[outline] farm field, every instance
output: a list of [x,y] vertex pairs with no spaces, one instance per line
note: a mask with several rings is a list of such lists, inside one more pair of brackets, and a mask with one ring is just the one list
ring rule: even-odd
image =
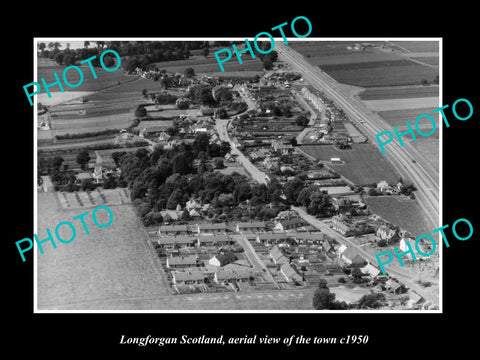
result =
[[379,112],[386,111],[391,111],[409,109],[413,109],[430,108],[434,109],[440,106],[438,97],[415,97],[417,98],[401,99],[393,99],[371,100],[363,101],[364,103],[370,110]]
[[390,87],[373,88],[369,88],[359,94],[360,99],[365,101],[374,100],[401,99],[407,99],[421,97],[439,97],[439,87],[434,85],[428,86],[420,86],[412,86]]
[[433,165],[435,169],[439,172],[439,152],[440,146],[438,137],[438,134],[423,138],[419,141],[414,142],[410,141],[408,142],[424,157]]
[[333,168],[340,174],[353,182],[357,184],[369,184],[383,180],[390,182],[396,182],[399,177],[380,152],[374,145],[368,143],[366,144],[352,144],[352,149],[348,150],[338,150],[329,145],[302,145],[301,148],[303,151],[319,160],[328,161],[333,157],[340,157],[346,164],[329,164],[328,166]]
[[439,52],[439,42],[437,41],[421,41],[415,40],[417,41],[391,41],[390,43],[396,44],[407,50],[411,52]]
[[[415,126],[415,122],[417,117],[423,114],[430,114],[436,120],[437,126],[437,132],[438,130],[438,115],[435,115],[431,112],[435,109],[439,107],[437,106],[433,107],[420,108],[408,109],[404,109],[385,111],[379,111],[378,114],[390,124],[393,126],[397,126],[399,129],[407,129],[406,121],[409,121],[413,128]],[[419,121],[419,128],[431,129],[432,125],[429,120],[426,118]],[[426,129],[424,132],[428,132]]]
[[92,191],[62,192],[56,192],[59,201],[62,209],[78,209],[94,207],[102,205],[108,205],[106,206],[115,205],[128,204],[131,202],[128,190],[122,188],[112,189],[98,188]]
[[[69,244],[58,243],[56,249],[52,249],[50,244],[45,243],[45,254],[37,253],[37,300],[39,309],[55,309],[71,303],[124,299],[141,296],[160,296],[169,294],[170,290],[162,280],[162,272],[159,260],[149,248],[147,236],[140,228],[131,205],[109,205],[114,215],[113,223],[108,228],[99,228],[94,224],[90,214],[84,217],[90,234],[86,235],[79,221],[74,221],[77,231],[76,239]],[[52,228],[62,221],[67,221],[80,214],[81,210],[62,210],[54,193],[39,192],[38,197],[38,230],[39,238],[44,238],[46,228]],[[109,217],[103,210],[97,213],[99,223],[106,224]],[[59,232],[67,240],[72,233],[66,233]],[[73,309],[79,308],[74,304]],[[105,309],[116,309],[113,307]]]
[[[376,197],[368,196],[364,196],[365,201],[372,211],[386,220],[407,230],[416,236],[423,234],[431,234],[432,229],[429,225],[424,213],[416,200],[404,199],[400,199],[394,196],[380,196]],[[436,224],[432,224],[432,226],[436,226]]]

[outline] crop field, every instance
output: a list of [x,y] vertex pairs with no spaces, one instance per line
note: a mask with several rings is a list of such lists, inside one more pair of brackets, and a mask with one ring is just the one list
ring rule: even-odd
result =
[[[255,71],[260,75],[263,71],[263,67],[261,63],[258,59],[253,59],[247,54],[243,55],[242,60],[243,64],[239,63],[237,58],[234,54],[230,60],[222,64],[226,72],[222,73],[219,65],[213,53],[221,48],[210,48],[210,54],[206,57],[197,55],[185,60],[170,61],[154,63],[158,68],[162,70],[164,69],[170,72],[176,72],[183,73],[186,68],[193,68],[196,74],[205,73],[220,73],[233,76],[232,72],[238,73]],[[216,76],[216,74],[211,74],[212,76]],[[239,77],[239,74],[234,75]]]
[[343,83],[363,87],[414,85],[420,84],[423,79],[432,82],[438,74],[438,70],[418,64],[406,59],[402,60],[386,61],[379,61],[367,63],[356,63],[320,66],[321,68],[337,81]]
[[331,157],[340,157],[345,163],[344,165],[336,164],[329,165],[340,174],[353,182],[357,184],[369,184],[383,180],[390,182],[396,182],[399,177],[380,152],[374,145],[368,143],[366,144],[352,144],[352,150],[338,150],[329,145],[304,145],[300,147],[303,151],[319,160],[330,161]]
[[417,109],[428,108],[435,109],[439,107],[440,105],[438,97],[415,97],[417,98],[399,99],[389,99],[369,100],[363,101],[364,103],[370,110],[378,112],[389,111],[401,110],[408,109]]
[[393,41],[392,43],[396,44],[412,52],[439,52],[439,42],[437,41],[420,41],[416,40],[418,41]]
[[440,146],[439,139],[439,135],[440,134],[436,133],[431,136],[422,138],[415,142],[411,141],[410,140],[410,144],[419,152],[433,165],[435,169],[439,172],[439,152]]
[[121,188],[111,189],[98,188],[92,191],[62,192],[56,192],[62,209],[79,209],[99,206],[102,205],[108,205],[106,206],[115,205],[128,204],[131,202],[128,190]]
[[[114,217],[113,222],[108,228],[99,228],[93,222],[90,212],[84,219],[91,234],[86,235],[79,220],[73,221],[77,231],[76,238],[70,243],[66,244],[58,242],[55,250],[50,243],[44,243],[44,254],[37,253],[37,297],[39,309],[56,309],[67,305],[72,309],[82,308],[82,303],[87,304],[94,301],[112,301],[141,296],[148,297],[167,295],[171,292],[162,279],[163,270],[157,257],[150,248],[148,237],[140,228],[131,205],[109,205]],[[72,217],[79,215],[83,210],[62,210],[54,193],[38,193],[38,234],[41,239],[46,237],[46,227],[52,230],[61,221],[71,221]],[[108,223],[108,214],[100,210],[97,214],[99,223]],[[66,239],[71,237],[68,227],[62,227],[59,234]],[[113,306],[105,309],[117,309]]]
[[405,86],[403,87],[394,87],[372,88],[368,88],[363,92],[359,94],[361,100],[367,101],[370,100],[376,100],[399,99],[407,99],[421,97],[439,97],[439,86]]
[[[434,117],[437,121],[437,130],[438,128],[438,114],[434,114],[431,112],[438,107],[406,109],[383,111],[377,113],[390,124],[393,126],[397,126],[399,130],[404,128],[407,129],[406,121],[409,121],[413,128],[415,125],[415,121],[417,117],[423,114],[429,114]],[[431,129],[432,125],[428,119],[424,119],[419,121],[419,128]]]
[[[55,72],[61,80],[64,91],[97,91],[121,83],[132,81],[136,77],[126,76],[121,68],[118,69],[112,72],[106,72],[102,67],[94,68],[97,75],[96,79],[94,79],[88,64],[76,65],[82,70],[84,77],[82,84],[77,87],[73,88],[65,85],[62,78],[63,72],[66,66],[58,65],[51,60],[50,65],[45,65],[44,61],[41,65],[39,62],[37,78],[41,84],[41,78],[44,78],[46,83],[50,84],[56,81],[54,74]],[[67,75],[69,83],[74,84],[78,83],[80,79],[79,72],[70,70]],[[60,91],[59,86],[55,85],[50,91]]]
[[404,229],[410,231],[413,235],[418,236],[422,234],[431,234],[432,228],[429,227],[426,217],[421,208],[416,200],[404,199],[400,199],[394,196],[383,196],[379,197],[365,196],[365,200],[367,204],[372,210],[376,214],[388,221],[399,226]]

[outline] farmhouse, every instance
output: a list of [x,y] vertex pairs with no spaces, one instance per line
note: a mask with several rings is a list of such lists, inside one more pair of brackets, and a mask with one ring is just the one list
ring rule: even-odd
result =
[[195,255],[190,255],[188,256],[181,256],[167,257],[166,264],[167,268],[181,268],[196,267],[202,264],[198,262],[198,257]]
[[197,233],[200,234],[219,234],[224,233],[227,229],[227,225],[224,223],[205,223],[201,224],[197,224]]
[[314,232],[316,233],[294,233],[293,235],[297,243],[302,244],[321,244],[327,240],[325,240],[325,236],[324,234],[319,232]]
[[169,249],[173,249],[177,246],[182,247],[194,247],[197,241],[197,239],[193,237],[185,236],[163,236],[158,239],[157,242],[160,246],[162,248]]
[[283,155],[287,155],[293,152],[294,149],[292,145],[288,144],[285,144],[277,140],[275,140],[271,142],[271,146],[274,150],[275,151],[279,152]]
[[250,232],[261,231],[265,231],[266,227],[266,226],[265,222],[246,222],[244,223],[237,223],[236,227],[236,231],[239,232]]
[[376,267],[369,263],[368,264],[361,268],[360,269],[360,270],[362,273],[367,274],[371,277],[374,278],[380,273],[380,270]]
[[235,242],[235,240],[231,238],[227,235],[200,235],[198,238],[198,246],[218,246],[233,245]]
[[376,235],[379,239],[384,240],[385,240],[390,243],[394,243],[400,239],[399,233],[398,230],[396,230],[392,229],[385,225],[381,225],[377,230]]
[[342,234],[346,236],[349,236],[353,234],[354,230],[354,228],[348,223],[347,223],[345,218],[341,216],[334,216],[332,219],[332,228]]
[[401,294],[406,292],[407,291],[404,285],[390,279],[385,282],[385,287],[387,290],[388,291],[395,294]]

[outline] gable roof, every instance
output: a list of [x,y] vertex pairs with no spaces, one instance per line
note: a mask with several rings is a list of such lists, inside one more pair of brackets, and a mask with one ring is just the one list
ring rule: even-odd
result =
[[237,224],[240,229],[259,228],[265,228],[266,226],[265,222],[244,222],[240,223],[237,223]]
[[253,276],[253,272],[251,270],[247,269],[240,269],[236,270],[223,270],[217,271],[215,275],[218,281],[219,280],[223,280],[238,279],[247,278],[251,276]]
[[160,232],[173,232],[188,231],[189,229],[187,225],[163,225],[159,227]]
[[198,227],[201,230],[226,230],[227,228],[226,224],[224,223],[201,223],[203,224],[199,224]]
[[170,266],[171,265],[185,265],[196,264],[197,262],[197,256],[195,255],[189,255],[187,256],[180,256],[168,257],[167,260]]
[[289,263],[286,263],[281,266],[281,272],[288,278],[298,281],[302,281],[302,277],[291,267]]
[[227,235],[206,235],[204,236],[199,236],[198,239],[199,243],[209,243],[211,242],[216,243],[220,242],[231,241],[231,238]]
[[164,237],[160,237],[157,241],[158,244],[163,245],[168,245],[177,243],[178,244],[193,244],[196,240],[196,238],[188,236],[162,236]]
[[293,218],[291,219],[283,219],[279,221],[280,224],[285,227],[296,225],[303,226],[305,223],[302,219],[298,218]]
[[194,281],[198,281],[202,280],[206,277],[205,276],[204,272],[200,271],[171,271],[172,275],[175,281],[190,281],[188,280]]
[[212,259],[215,258],[218,260],[221,266],[228,264],[237,260],[237,257],[232,252],[228,252],[224,254],[219,254],[212,257]]

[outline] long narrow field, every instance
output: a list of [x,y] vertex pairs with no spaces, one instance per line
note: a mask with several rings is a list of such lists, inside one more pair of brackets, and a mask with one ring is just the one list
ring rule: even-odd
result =
[[430,86],[414,86],[392,87],[368,88],[359,95],[361,100],[366,100],[364,101],[373,100],[401,99],[410,99],[420,97],[439,97],[439,87],[436,85],[432,85]]
[[301,149],[310,155],[314,156],[317,160],[328,161],[333,157],[340,157],[345,163],[344,165],[336,164],[329,165],[346,178],[357,184],[363,184],[365,185],[378,182],[382,180],[386,180],[391,183],[398,181],[399,177],[382,155],[378,149],[371,144],[352,144],[352,149],[348,150],[338,150],[329,145],[302,145]]
[[[62,210],[54,193],[38,193],[38,234],[40,239],[46,238],[46,228],[50,228],[53,234],[56,225],[63,221],[72,221],[72,217],[89,210],[89,214],[84,218],[90,234],[86,235],[79,220],[73,220],[77,233],[76,238],[70,243],[58,243],[55,250],[49,242],[44,244],[44,254],[37,253],[37,295],[39,309],[55,309],[70,303],[96,301],[110,301],[141,296],[160,296],[169,294],[169,289],[163,283],[158,258],[152,254],[147,246],[147,235],[140,229],[131,205],[108,205],[114,216],[112,224],[106,228],[100,228],[94,225],[91,215],[93,205],[90,209]],[[67,239],[71,238],[71,231],[66,225],[60,228],[60,235]],[[97,213],[99,223],[108,223],[108,214],[102,210]]]

